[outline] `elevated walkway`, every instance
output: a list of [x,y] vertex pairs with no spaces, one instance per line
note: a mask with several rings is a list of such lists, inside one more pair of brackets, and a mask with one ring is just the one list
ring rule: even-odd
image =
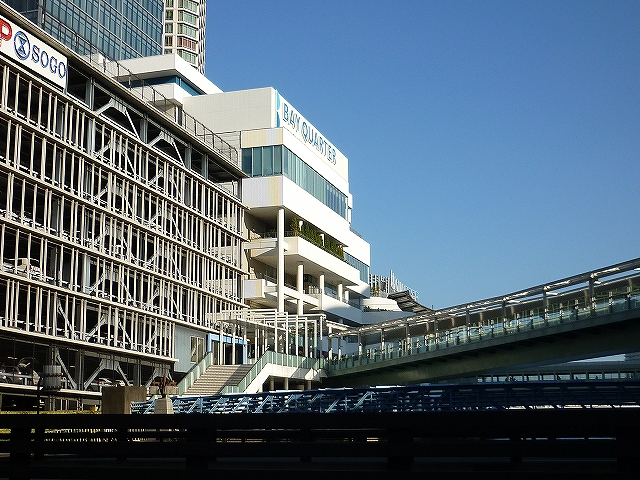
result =
[[[396,385],[449,380],[482,375],[486,373],[639,351],[640,342],[640,258],[502,296],[382,323],[355,328],[333,334],[326,386]],[[356,338],[360,348],[358,354],[333,356],[333,346],[338,339],[338,353],[344,337]]]

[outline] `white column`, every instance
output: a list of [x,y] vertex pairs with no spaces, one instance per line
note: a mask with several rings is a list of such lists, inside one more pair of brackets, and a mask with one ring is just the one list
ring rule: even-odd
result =
[[284,208],[279,208],[278,212],[277,227],[277,254],[278,258],[277,263],[277,290],[278,312],[284,312],[284,292],[285,274],[284,267],[285,269],[284,252]]
[[312,357],[315,358],[320,358],[321,354],[320,355],[321,346],[319,346],[319,336],[318,331],[319,333],[318,327],[319,321],[317,322],[312,323],[313,335],[313,353]]
[[338,293],[337,291],[338,300],[342,302],[343,300],[343,284],[341,281],[338,285]]
[[325,284],[325,277],[323,272],[319,276],[319,289],[320,293],[319,298],[319,309],[323,311],[323,300]]
[[254,324],[254,360],[257,362],[259,354],[259,346],[258,339],[259,341],[258,330],[258,326]]
[[304,303],[302,297],[304,290],[304,266],[302,262],[299,262],[297,269],[297,290],[300,296],[297,302],[297,315],[304,315]]

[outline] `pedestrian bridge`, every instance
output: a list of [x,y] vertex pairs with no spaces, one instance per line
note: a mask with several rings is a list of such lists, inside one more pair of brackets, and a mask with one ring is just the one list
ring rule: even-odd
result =
[[[640,351],[640,258],[501,296],[382,323],[355,328],[330,335],[330,357],[326,366],[327,376],[325,384],[329,386],[400,385],[469,377],[513,367],[525,367]],[[340,355],[342,344],[349,337],[359,345],[358,353],[351,355]]]

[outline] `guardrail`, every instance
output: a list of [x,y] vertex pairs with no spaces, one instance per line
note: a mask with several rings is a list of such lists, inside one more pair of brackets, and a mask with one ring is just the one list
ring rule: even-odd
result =
[[[392,360],[401,357],[422,354],[432,351],[445,349],[463,344],[477,343],[511,335],[514,340],[518,340],[513,334],[556,326],[560,324],[582,322],[619,312],[640,309],[640,293],[629,293],[622,295],[616,290],[614,295],[603,295],[599,300],[587,298],[576,302],[573,307],[563,309],[556,304],[552,304],[547,307],[530,308],[528,315],[522,315],[515,318],[495,317],[482,320],[483,325],[475,324],[453,328],[430,335],[412,336],[409,341],[389,342],[382,348],[371,348],[360,354],[354,354],[331,358],[327,365],[328,371],[333,371]],[[633,281],[638,282],[637,276]]]
[[[280,391],[255,393],[221,394],[206,396],[171,397],[174,414],[224,414],[245,413],[254,414],[277,413],[322,413],[326,414],[371,412],[376,413],[410,412],[477,411],[524,409],[635,408],[640,408],[640,380],[624,380],[516,382],[501,382],[474,384],[433,384],[391,387],[381,387],[318,389],[299,391]],[[153,401],[132,403],[132,413],[140,414],[153,413],[155,405]]]

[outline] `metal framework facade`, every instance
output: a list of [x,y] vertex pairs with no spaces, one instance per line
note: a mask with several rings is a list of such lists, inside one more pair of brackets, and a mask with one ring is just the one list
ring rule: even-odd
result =
[[[156,362],[167,367],[175,360],[175,331],[177,324],[207,332],[214,330],[215,313],[241,309],[241,249],[244,209],[237,194],[241,172],[233,169],[233,158],[225,158],[218,150],[210,148],[211,139],[200,140],[166,118],[166,113],[138,100],[137,96],[69,52],[69,84],[65,93],[7,59],[0,58],[0,292],[0,334],[3,338],[52,345],[65,345],[77,352],[87,349],[98,357],[105,355]],[[100,371],[87,371],[78,360],[68,379],[76,388],[85,389]],[[62,362],[55,351],[47,360]],[[229,183],[231,191],[220,186]]]

